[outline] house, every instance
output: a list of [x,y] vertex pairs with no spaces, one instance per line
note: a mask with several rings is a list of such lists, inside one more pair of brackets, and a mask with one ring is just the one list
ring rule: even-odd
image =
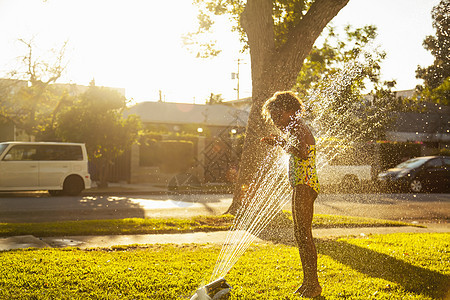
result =
[[153,124],[165,126],[168,131],[179,132],[182,125],[197,125],[200,131],[209,129],[212,136],[216,136],[225,129],[234,129],[240,132],[246,127],[248,116],[248,111],[221,104],[207,105],[180,103],[158,102],[141,102],[132,107],[124,113],[125,117],[131,114],[135,114],[139,116],[144,124],[148,125]]
[[243,110],[249,112],[252,104],[252,98],[250,97],[246,97],[248,98],[244,98],[237,100],[233,100],[224,102],[223,104],[226,105],[233,107],[237,109]]
[[386,136],[388,140],[398,142],[419,142],[423,144],[422,154],[425,155],[430,154],[437,149],[448,149],[450,144],[450,107],[433,103],[424,103],[424,112],[402,112],[398,113],[396,121],[391,128],[387,129]]
[[[225,104],[202,105],[197,104],[154,102],[141,102],[128,109],[124,114],[125,118],[131,114],[138,115],[146,128],[155,128],[168,133],[164,138],[168,140],[173,139],[173,133],[181,133],[190,130],[190,133],[195,133],[195,166],[190,171],[202,183],[206,182],[217,183],[226,181],[229,173],[237,167],[237,162],[240,156],[237,144],[236,136],[245,132],[249,112]],[[131,152],[129,177],[129,181],[133,183],[142,182],[151,182],[166,185],[179,174],[164,173],[158,166],[142,163],[143,151],[151,151],[144,145],[133,145]]]

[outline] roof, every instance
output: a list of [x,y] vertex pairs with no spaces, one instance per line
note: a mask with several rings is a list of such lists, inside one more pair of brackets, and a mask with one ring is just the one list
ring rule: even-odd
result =
[[5,142],[0,142],[0,144],[23,145],[84,145],[85,143],[64,142],[37,142],[19,141],[7,141]]
[[141,102],[131,107],[125,112],[125,116],[132,114],[138,115],[144,123],[186,124],[202,124],[216,126],[238,126],[245,127],[248,119],[248,112],[225,105],[221,104],[207,105],[164,102]]

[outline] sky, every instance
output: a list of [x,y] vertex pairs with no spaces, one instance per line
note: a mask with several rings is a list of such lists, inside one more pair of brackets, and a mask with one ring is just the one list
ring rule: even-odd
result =
[[[251,76],[249,55],[240,53],[241,46],[236,33],[230,31],[230,23],[224,18],[216,24],[214,38],[222,52],[218,57],[205,59],[198,58],[183,45],[182,36],[196,30],[197,11],[191,0],[173,0],[169,1],[139,0],[0,0],[0,77],[5,77],[8,72],[20,66],[20,57],[26,54],[27,48],[18,40],[32,41],[36,55],[45,60],[52,49],[60,49],[64,42],[68,41],[66,52],[67,69],[58,82],[86,85],[94,78],[96,85],[125,88],[127,98],[134,102],[157,101],[161,95],[163,101],[203,104],[211,93],[221,94],[225,101],[237,99],[237,80],[232,78],[231,73],[237,73],[239,59],[239,98],[251,97]],[[434,58],[421,46],[424,38],[435,33],[432,27],[431,10],[440,0],[351,0],[331,22],[337,29],[349,24],[355,27],[375,24],[378,28],[378,36],[375,42],[388,54],[382,66],[382,80],[397,80],[396,90],[412,89],[422,81],[415,79],[415,71],[418,65],[429,66]]]

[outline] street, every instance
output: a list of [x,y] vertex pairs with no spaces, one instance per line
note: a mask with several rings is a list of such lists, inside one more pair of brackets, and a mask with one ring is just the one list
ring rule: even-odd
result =
[[[77,220],[131,218],[170,218],[189,217],[197,215],[214,215],[224,213],[232,201],[232,194],[160,195],[92,195],[73,197],[51,197],[45,193],[0,193],[0,222],[39,222]],[[439,223],[447,223],[450,215],[450,194],[320,194],[315,203],[315,213],[366,217],[424,223],[430,222]],[[290,210],[290,202],[283,208]]]

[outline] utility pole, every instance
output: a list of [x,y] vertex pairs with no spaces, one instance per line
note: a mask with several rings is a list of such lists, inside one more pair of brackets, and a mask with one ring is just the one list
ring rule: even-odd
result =
[[231,73],[232,77],[232,79],[237,79],[237,88],[235,89],[237,92],[237,100],[241,99],[240,98],[239,93],[240,86],[239,88],[239,75],[240,69],[241,59],[237,59],[237,73]]
[[237,66],[237,90],[236,88],[237,92],[237,99],[239,102],[239,87],[240,89],[239,84],[239,71],[240,63],[240,59],[238,59],[237,62],[238,63]]

